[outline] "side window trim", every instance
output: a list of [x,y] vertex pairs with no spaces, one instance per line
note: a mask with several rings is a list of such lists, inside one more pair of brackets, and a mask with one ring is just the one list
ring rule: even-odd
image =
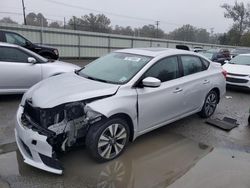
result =
[[0,41],[2,42],[6,42],[5,32],[4,31],[0,31]]

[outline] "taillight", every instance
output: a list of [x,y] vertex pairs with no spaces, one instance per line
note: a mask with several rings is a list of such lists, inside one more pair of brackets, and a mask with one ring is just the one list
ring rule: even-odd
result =
[[227,71],[223,69],[222,72],[223,75],[226,79],[227,73]]

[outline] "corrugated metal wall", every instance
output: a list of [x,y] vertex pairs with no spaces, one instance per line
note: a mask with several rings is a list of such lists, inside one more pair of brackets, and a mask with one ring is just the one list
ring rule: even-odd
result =
[[191,48],[197,46],[202,47],[206,49],[218,47],[235,48],[232,46],[227,46],[211,44],[196,43],[181,41],[168,40],[148,38],[136,37],[108,34],[79,31],[62,29],[44,28],[32,26],[16,25],[10,24],[6,24],[0,23],[0,29],[6,30],[10,30],[21,34],[34,43],[49,45],[58,48],[61,57],[76,58],[82,58],[99,57],[111,51],[124,48],[154,47],[160,47],[175,48],[177,44],[182,44],[187,45]]

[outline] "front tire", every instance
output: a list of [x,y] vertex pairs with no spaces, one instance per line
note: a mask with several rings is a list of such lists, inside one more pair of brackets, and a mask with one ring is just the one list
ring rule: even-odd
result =
[[212,113],[214,113],[218,103],[219,99],[218,93],[216,92],[217,91],[211,90],[207,95],[205,99],[204,104],[201,111],[200,110],[199,115],[203,118],[208,118],[214,114]]
[[128,123],[124,120],[120,118],[112,118],[114,119],[109,119],[103,124],[98,124],[91,126],[88,132],[86,139],[86,146],[93,158],[99,162],[103,162],[111,160],[121,155],[125,148],[128,142],[130,133],[129,130]]

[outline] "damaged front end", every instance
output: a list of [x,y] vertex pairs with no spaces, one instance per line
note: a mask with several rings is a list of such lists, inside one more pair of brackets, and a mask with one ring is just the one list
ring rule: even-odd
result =
[[[19,121],[17,121],[16,136],[17,143],[26,163],[41,169],[54,173],[61,174],[63,169],[60,163],[57,159],[56,154],[59,152],[64,152],[74,145],[84,144],[84,139],[88,131],[89,127],[93,124],[106,118],[106,117],[99,113],[94,111],[87,105],[90,101],[78,101],[60,105],[53,108],[44,108],[34,107],[31,101],[26,100],[24,105],[19,107],[23,110],[17,114]],[[40,163],[43,163],[41,167]]]

